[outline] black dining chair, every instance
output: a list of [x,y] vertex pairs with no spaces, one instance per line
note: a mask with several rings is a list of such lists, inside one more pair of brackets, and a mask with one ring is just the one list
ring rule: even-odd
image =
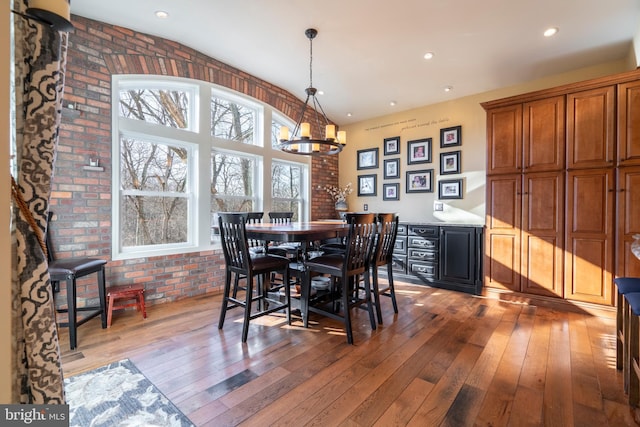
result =
[[[380,296],[391,297],[394,312],[398,314],[398,309],[395,291],[393,275],[393,254],[398,228],[398,218],[395,214],[389,213],[381,213],[377,215],[378,225],[378,230],[376,238],[376,243],[371,262],[373,295],[376,312],[379,324],[383,323],[380,300]],[[388,285],[380,290],[378,268],[380,267],[386,267],[388,281]]]
[[[254,297],[253,290],[253,282],[254,276],[265,276],[272,272],[281,273],[288,284],[288,272],[289,262],[286,258],[265,254],[258,254],[251,256],[245,229],[246,215],[239,213],[219,213],[219,226],[222,246],[226,265],[224,292],[218,327],[222,330],[227,311],[237,307],[244,307],[244,317],[242,335],[242,343],[247,341],[250,320],[282,310],[286,310],[287,322],[291,325],[290,300],[290,290],[288,286],[284,286],[284,303],[271,297],[268,292],[257,292]],[[241,300],[237,295],[231,293],[232,280],[234,289],[237,290],[240,277],[246,277],[245,299]],[[252,311],[252,305],[255,301],[265,303],[253,306],[256,310]]]
[[[368,269],[376,235],[376,223],[374,214],[354,214],[349,217],[349,229],[347,237],[345,255],[333,254],[323,255],[306,261],[307,272],[303,286],[303,295],[309,297],[311,285],[311,275],[315,273],[329,275],[338,280],[340,287],[336,293],[330,292],[331,297],[328,303],[311,304],[308,300],[303,305],[303,316],[305,327],[308,327],[308,311],[314,312],[343,322],[345,327],[348,343],[353,345],[353,337],[350,310],[355,307],[366,305],[372,330],[376,330],[376,322],[371,294],[370,277]],[[364,297],[357,290],[357,280],[359,276],[363,276],[365,285],[363,289]]]
[[[49,226],[54,212],[49,212],[47,218],[47,226],[45,242],[47,251],[48,269],[54,292],[58,292],[60,288],[60,282],[64,282],[66,287],[67,309],[55,309],[59,313],[68,313],[68,321],[58,323],[63,327],[68,327],[69,332],[70,347],[73,351],[77,346],[77,328],[89,320],[100,315],[103,329],[107,328],[106,291],[105,270],[106,260],[97,258],[79,257],[56,259],[51,242]],[[97,283],[99,302],[97,306],[93,305],[78,307],[77,302],[77,279],[93,274],[97,273]],[[86,313],[78,319],[79,312]]]

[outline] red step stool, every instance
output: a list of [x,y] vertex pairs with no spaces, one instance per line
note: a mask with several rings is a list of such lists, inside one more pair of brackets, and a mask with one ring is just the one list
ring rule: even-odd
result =
[[[144,297],[144,287],[141,285],[127,285],[123,286],[118,286],[107,288],[107,303],[108,307],[107,316],[107,327],[111,327],[112,316],[113,310],[121,309],[135,306],[137,310],[142,312],[143,318],[147,318]],[[116,305],[117,300],[122,301]]]

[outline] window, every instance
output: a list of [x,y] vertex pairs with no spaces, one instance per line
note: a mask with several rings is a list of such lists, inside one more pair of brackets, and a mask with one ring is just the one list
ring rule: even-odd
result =
[[279,161],[273,161],[272,166],[271,183],[272,189],[271,193],[272,199],[272,211],[290,211],[294,213],[293,222],[304,217],[302,210],[304,190],[302,184],[304,181],[304,168],[298,164],[287,163]]
[[118,75],[113,77],[113,166],[112,183],[113,239],[112,258],[117,259],[205,250],[216,245],[217,212],[226,211],[293,211],[296,219],[308,219],[308,170],[311,160],[275,150],[280,127],[284,125],[291,127],[291,121],[281,114],[253,99],[215,85],[193,80],[155,76],[134,76]]

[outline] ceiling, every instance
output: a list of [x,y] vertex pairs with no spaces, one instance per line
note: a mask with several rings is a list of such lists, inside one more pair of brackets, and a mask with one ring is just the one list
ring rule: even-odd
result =
[[[304,33],[307,28],[316,28],[319,32],[313,43],[313,85],[325,93],[319,99],[327,115],[338,124],[347,124],[400,111],[513,85],[597,64],[624,59],[630,52],[633,38],[640,30],[640,0],[406,0],[400,1],[372,0],[75,0],[71,4],[71,13],[180,42],[207,55],[278,86],[303,99],[309,83],[309,42]],[[559,33],[547,39],[542,34],[547,27],[559,27]],[[169,12],[168,19],[159,19],[153,13],[158,10]],[[427,52],[434,52],[434,57],[427,61],[422,56]]]

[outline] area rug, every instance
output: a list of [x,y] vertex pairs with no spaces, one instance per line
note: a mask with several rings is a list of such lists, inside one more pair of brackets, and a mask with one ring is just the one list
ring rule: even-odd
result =
[[110,426],[138,426],[153,427],[193,426],[190,420],[145,377],[130,360],[126,359],[91,371],[64,379],[67,402],[69,406],[70,426],[87,427]]

